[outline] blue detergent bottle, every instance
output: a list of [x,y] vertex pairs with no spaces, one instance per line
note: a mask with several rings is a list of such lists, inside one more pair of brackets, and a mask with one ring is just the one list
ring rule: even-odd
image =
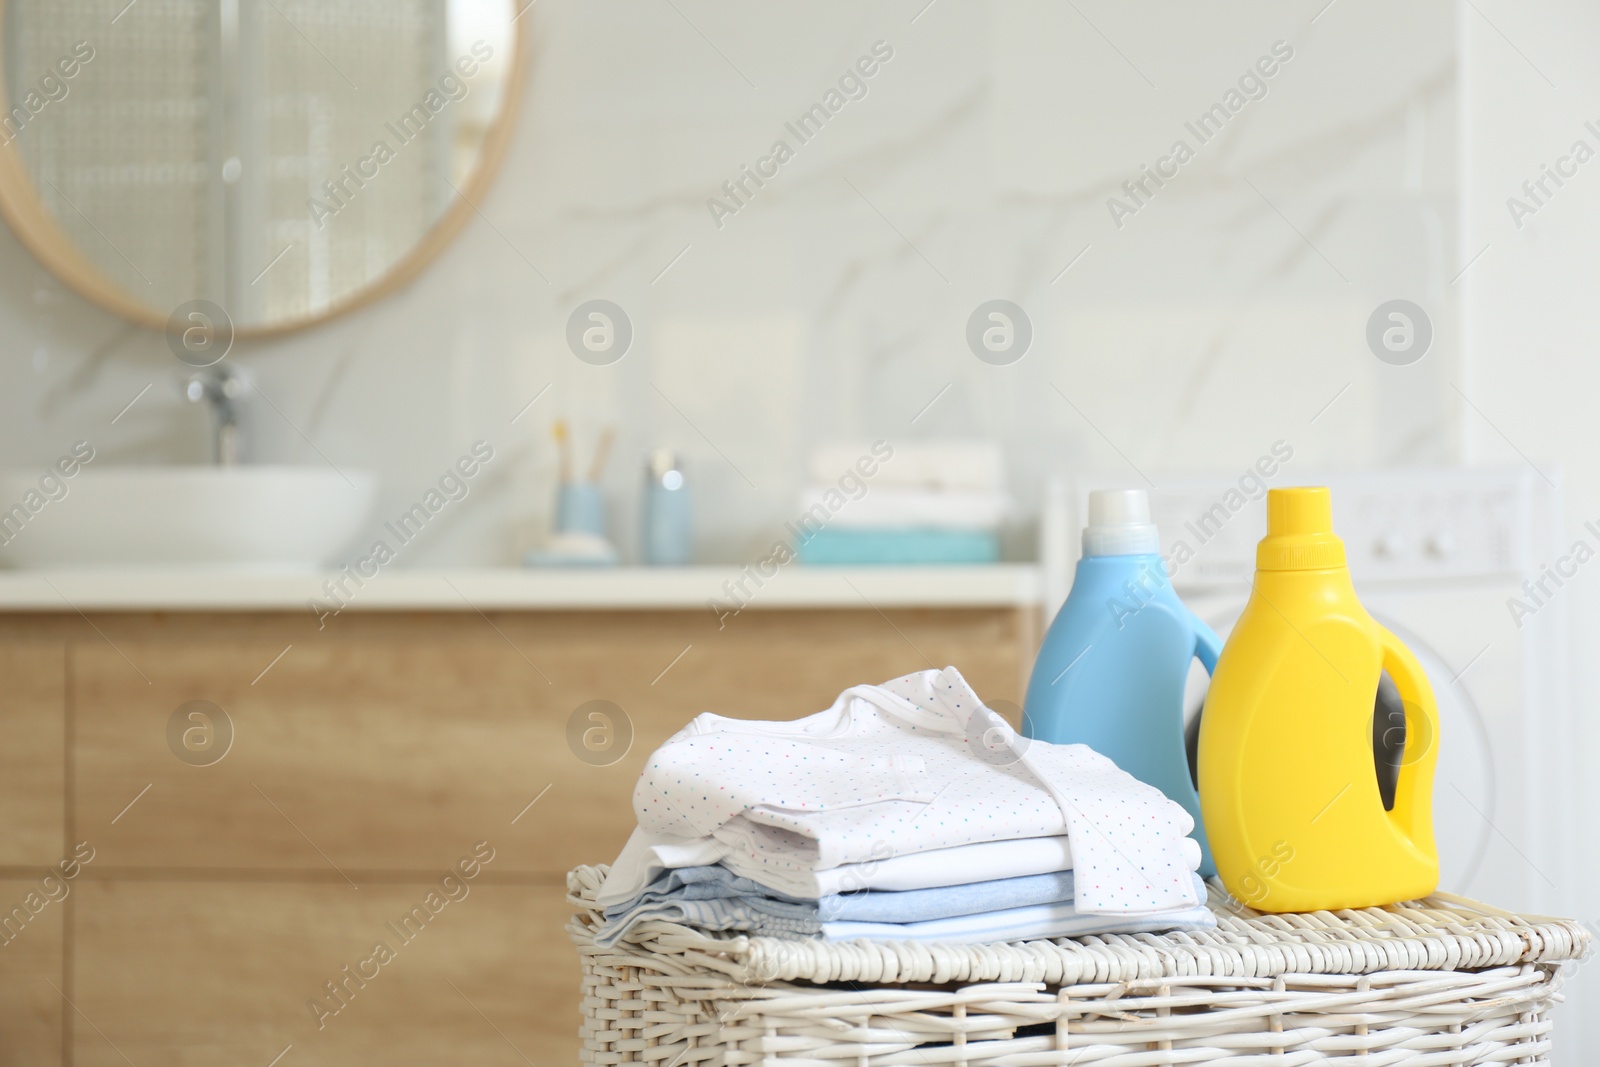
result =
[[1144,490],[1104,490],[1089,494],[1089,523],[1083,531],[1083,551],[1069,595],[1048,629],[1030,679],[1024,706],[1023,734],[1049,742],[1086,744],[1135,777],[1158,788],[1192,814],[1202,854],[1201,875],[1211,877],[1216,871],[1201,820],[1199,799],[1186,754],[1183,715],[1185,688],[1191,661],[1197,657],[1208,674],[1214,669],[1222,644],[1215,632],[1183,605],[1171,585],[1161,558],[1158,529],[1151,523],[1148,497]]

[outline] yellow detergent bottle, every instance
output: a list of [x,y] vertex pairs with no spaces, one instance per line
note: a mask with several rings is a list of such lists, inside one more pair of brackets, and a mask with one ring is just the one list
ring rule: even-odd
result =
[[[1333,532],[1328,488],[1287,488],[1268,491],[1268,535],[1259,543],[1252,595],[1220,655],[1204,705],[1199,737],[1198,770],[1201,809],[1219,874],[1234,897],[1257,910],[1279,912],[1364,907],[1423,897],[1437,888],[1438,867],[1431,808],[1438,735],[1437,707],[1428,679],[1413,654],[1365,610],[1355,595],[1342,542]],[[1384,809],[1374,756],[1373,715],[1381,672],[1393,679],[1405,710],[1405,743],[1391,810]]]

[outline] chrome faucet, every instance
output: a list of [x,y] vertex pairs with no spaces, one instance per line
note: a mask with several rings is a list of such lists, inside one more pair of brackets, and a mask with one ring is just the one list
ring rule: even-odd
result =
[[185,380],[184,395],[192,403],[206,402],[210,405],[213,422],[213,440],[212,459],[215,464],[225,466],[237,465],[239,461],[238,435],[240,398],[249,389],[249,382],[242,371],[226,365],[216,365],[195,372]]

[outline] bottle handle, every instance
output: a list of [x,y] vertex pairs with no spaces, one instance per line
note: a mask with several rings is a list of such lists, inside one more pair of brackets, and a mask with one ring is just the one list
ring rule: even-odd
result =
[[1434,851],[1431,800],[1436,761],[1438,756],[1439,722],[1436,702],[1425,672],[1411,651],[1392,633],[1380,625],[1379,632],[1383,655],[1383,668],[1395,683],[1407,716],[1406,738],[1396,782],[1393,808],[1388,814],[1397,828],[1415,848],[1430,854]]
[[[1195,642],[1193,654],[1209,676],[1213,676],[1221,653],[1223,642],[1213,629],[1190,611],[1191,628]],[[1186,725],[1184,731],[1185,750],[1191,761],[1188,768],[1194,775],[1196,790],[1193,795],[1198,799],[1198,781],[1199,773],[1198,746],[1204,711],[1202,707]],[[1205,878],[1217,874],[1214,854],[1204,828],[1199,810],[1193,812],[1196,822],[1194,834],[1202,849],[1202,861],[1200,872]]]
[[1223,642],[1212,628],[1191,611],[1190,615],[1192,628],[1196,639],[1195,654],[1208,675],[1213,675],[1221,651]]

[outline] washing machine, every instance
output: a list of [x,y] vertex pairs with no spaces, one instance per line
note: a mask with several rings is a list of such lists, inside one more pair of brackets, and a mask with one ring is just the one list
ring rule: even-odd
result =
[[[1256,544],[1265,531],[1265,486],[1328,485],[1332,491],[1335,530],[1343,538],[1356,591],[1370,612],[1412,649],[1426,670],[1439,706],[1440,730],[1434,809],[1442,889],[1519,911],[1559,915],[1571,894],[1571,780],[1567,704],[1565,603],[1546,570],[1571,549],[1560,543],[1560,491],[1532,468],[1391,470],[1356,473],[1305,473],[1285,466],[1269,479],[1257,473],[1163,480],[1155,486],[1092,479],[1056,480],[1049,488],[1040,522],[1045,620],[1051,619],[1070,588],[1090,489],[1147,487],[1173,585],[1188,606],[1226,638],[1248,599]],[[1185,703],[1192,738],[1208,679],[1196,662]],[[1550,596],[1532,597],[1523,583],[1542,578]],[[1386,711],[1375,693],[1375,718],[1403,718],[1398,706]],[[1385,755],[1377,744],[1374,772],[1383,784]],[[1514,600],[1535,610],[1512,612]]]

